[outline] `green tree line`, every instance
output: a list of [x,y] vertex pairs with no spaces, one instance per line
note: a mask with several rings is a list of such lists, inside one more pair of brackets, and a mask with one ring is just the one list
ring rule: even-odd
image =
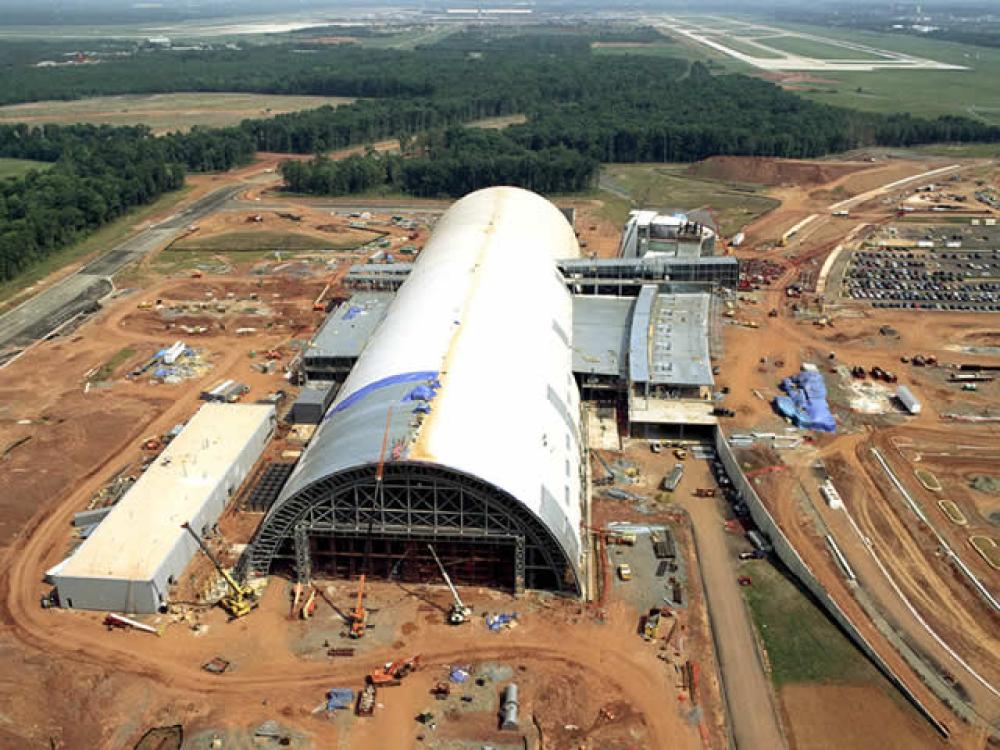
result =
[[[135,206],[181,185],[185,171],[225,170],[248,161],[257,150],[319,154],[328,150],[390,138],[417,142],[404,156],[365,156],[339,163],[324,159],[286,165],[282,171],[291,190],[341,194],[385,187],[421,196],[458,195],[489,184],[513,184],[544,192],[578,191],[592,185],[600,161],[692,161],[719,154],[789,157],[811,157],[871,145],[909,145],[938,141],[1000,141],[1000,128],[963,117],[922,118],[857,112],[808,101],[765,81],[742,75],[713,75],[705,66],[665,56],[593,55],[589,46],[596,34],[521,29],[517,35],[489,27],[455,34],[436,45],[409,52],[302,43],[232,50],[141,53],[123,60],[91,65],[38,69],[0,59],[5,78],[0,102],[106,94],[227,90],[362,97],[354,104],[249,120],[231,128],[201,129],[155,137],[144,127],[0,125],[0,155],[52,162],[53,168],[0,182],[0,279],[7,279],[30,264]],[[473,119],[523,113],[528,121],[501,131],[479,131],[461,127]]]
[[564,147],[530,150],[495,131],[452,128],[419,139],[418,154],[413,156],[371,153],[335,161],[321,156],[309,162],[291,160],[282,164],[281,171],[287,187],[294,192],[331,195],[343,195],[383,188],[423,197],[446,195],[457,197],[478,189],[493,185],[515,185],[543,193],[580,191],[593,185],[599,165],[596,160]]
[[183,185],[186,169],[225,169],[246,162],[255,151],[248,135],[240,130],[198,131],[155,139],[147,128],[82,125],[33,127],[20,124],[0,126],[0,156],[53,162],[49,170],[32,170],[22,177],[0,180],[0,280],[9,280],[34,263],[126,213],[132,207],[146,204]]

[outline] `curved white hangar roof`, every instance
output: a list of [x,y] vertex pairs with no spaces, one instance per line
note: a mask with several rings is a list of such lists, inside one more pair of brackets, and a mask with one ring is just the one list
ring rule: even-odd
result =
[[[580,475],[579,396],[572,374],[572,303],[554,260],[578,257],[580,251],[572,228],[556,207],[536,194],[514,187],[482,189],[459,200],[442,216],[414,266],[358,360],[258,535],[261,540],[294,523],[291,518],[279,523],[282,506],[315,483],[341,471],[379,464],[417,463],[449,469],[499,489],[544,523],[577,576],[580,551]],[[260,551],[255,551],[255,566],[259,569]]]

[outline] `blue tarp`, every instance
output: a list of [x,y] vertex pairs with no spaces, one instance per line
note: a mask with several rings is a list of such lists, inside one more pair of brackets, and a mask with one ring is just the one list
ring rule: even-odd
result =
[[470,674],[468,670],[460,667],[455,667],[450,671],[449,678],[452,683],[464,683],[470,679]]
[[327,711],[331,711],[339,709],[349,709],[353,703],[354,691],[349,688],[333,688],[328,691]]
[[500,613],[494,616],[488,616],[486,619],[486,626],[492,631],[497,632],[504,626],[517,619],[517,612],[508,614],[506,613]]
[[774,405],[779,414],[790,419],[800,428],[835,433],[836,423],[828,404],[826,387],[821,373],[814,371],[804,371],[782,380],[780,387],[787,395],[775,397]]
[[433,389],[428,384],[420,384],[412,390],[404,397],[403,401],[415,401],[413,400],[430,401],[436,395]]
[[426,381],[432,385],[437,382],[438,371],[416,371],[389,376],[369,384],[352,393],[338,403],[327,412],[326,418],[348,408],[370,394],[383,388],[402,383]]
[[350,321],[358,315],[363,312],[363,308],[359,306],[354,305],[350,305],[343,318],[344,321]]

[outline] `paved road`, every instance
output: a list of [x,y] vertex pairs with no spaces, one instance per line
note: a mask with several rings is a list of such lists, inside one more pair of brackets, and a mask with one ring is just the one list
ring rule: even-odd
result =
[[[759,660],[752,623],[738,586],[736,572],[729,555],[723,517],[715,500],[691,499],[684,503],[690,514],[695,537],[699,566],[707,598],[712,629],[736,747],[740,750],[774,750],[786,746],[776,715],[772,699],[772,686]],[[710,475],[706,466],[704,480],[699,486],[712,486]],[[688,469],[695,469],[694,462],[689,462]]]
[[[397,204],[373,202],[369,203],[348,203],[311,198],[302,202],[310,207],[315,209],[335,211],[340,214],[347,212],[367,212],[383,214],[392,214],[409,215],[413,214],[428,215],[438,215],[443,213],[451,204],[445,204],[440,206],[428,205]],[[285,211],[294,211],[294,206],[290,206],[288,202],[275,202],[234,199],[228,204],[227,209],[250,210]]]
[[111,277],[125,266],[180,235],[187,225],[221,208],[243,189],[244,185],[233,185],[213,191],[162,222],[127,239],[74,274],[51,286],[0,317],[0,353],[7,349],[11,355],[16,350],[44,337],[79,313],[94,310],[99,300],[113,290]]

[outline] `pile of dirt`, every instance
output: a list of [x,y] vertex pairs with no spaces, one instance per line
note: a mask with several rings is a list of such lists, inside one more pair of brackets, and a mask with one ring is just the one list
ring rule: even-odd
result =
[[762,157],[717,156],[704,160],[693,165],[687,170],[688,174],[726,181],[752,183],[771,186],[786,185],[793,185],[806,187],[825,184],[851,173],[863,169],[865,165],[858,164],[777,159]]

